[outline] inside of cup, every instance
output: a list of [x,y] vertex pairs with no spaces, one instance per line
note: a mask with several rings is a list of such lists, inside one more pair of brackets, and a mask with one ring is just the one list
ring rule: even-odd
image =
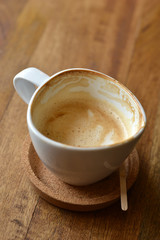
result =
[[[113,145],[111,144],[119,143],[136,135],[145,125],[145,115],[142,107],[134,95],[130,91],[117,81],[105,75],[92,71],[82,69],[84,70],[68,70],[56,75],[40,88],[35,97],[32,103],[31,110],[31,115],[33,124],[41,133],[55,141],[69,145],[81,147]],[[78,135],[79,133],[81,136],[81,140]],[[63,130],[63,134],[59,133]]]

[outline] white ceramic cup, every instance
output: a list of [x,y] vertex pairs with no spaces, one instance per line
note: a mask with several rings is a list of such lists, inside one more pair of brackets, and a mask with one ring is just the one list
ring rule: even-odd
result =
[[[21,98],[28,104],[27,121],[30,136],[35,149],[39,157],[46,166],[59,178],[63,181],[72,185],[82,186],[94,183],[110,175],[114,171],[119,168],[122,163],[131,152],[144,130],[146,123],[146,116],[142,106],[135,96],[125,87],[121,83],[106,75],[92,70],[79,68],[64,70],[50,77],[36,68],[27,68],[16,75],[13,81],[15,89]],[[76,87],[76,92],[80,88],[80,91],[85,91],[93,95],[97,98],[103,98],[104,100],[112,102],[119,110],[130,124],[131,135],[126,139],[114,144],[107,144],[106,146],[90,147],[76,147],[63,144],[50,139],[45,136],[37,130],[32,120],[33,103],[39,96],[40,92],[46,91],[44,102],[47,102],[50,97],[54,94],[54,82],[56,78],[56,84],[61,80],[61,87],[63,87],[63,80],[67,74],[71,74],[79,73],[78,81],[86,77],[89,84],[89,87]],[[67,84],[71,83],[69,78]],[[36,90],[35,86],[39,87]],[[49,84],[51,82],[53,86]]]

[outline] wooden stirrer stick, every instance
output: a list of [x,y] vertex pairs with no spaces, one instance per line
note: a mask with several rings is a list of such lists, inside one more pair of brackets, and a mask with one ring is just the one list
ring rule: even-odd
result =
[[126,172],[124,163],[123,163],[120,168],[120,184],[121,200],[121,209],[124,211],[126,211],[128,208],[127,191],[126,182]]

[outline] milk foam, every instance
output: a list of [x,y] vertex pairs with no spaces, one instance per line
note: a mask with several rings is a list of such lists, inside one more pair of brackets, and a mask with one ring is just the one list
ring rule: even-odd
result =
[[84,147],[99,146],[108,145],[113,143],[118,142],[126,138],[126,133],[125,133],[123,124],[116,116],[114,112],[108,111],[108,105],[103,102],[104,101],[94,99],[92,98],[87,100],[79,99],[75,101],[67,101],[58,103],[56,107],[54,106],[50,109],[49,113],[44,113],[42,121],[39,125],[39,131],[46,136],[51,139],[68,145],[79,147]]
[[32,105],[32,119],[35,126],[43,135],[55,141],[69,145],[79,147],[86,147],[103,146],[121,142],[134,134],[139,127],[137,124],[137,120],[140,116],[136,107],[133,103],[132,105],[128,94],[125,98],[122,93],[116,85],[112,81],[95,76],[89,73],[85,73],[76,71],[78,72],[64,73],[64,76],[58,76],[44,85],[37,95]]

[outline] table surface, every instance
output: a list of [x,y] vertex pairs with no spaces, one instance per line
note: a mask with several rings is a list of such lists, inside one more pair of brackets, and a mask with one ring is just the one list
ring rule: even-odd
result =
[[[83,0],[79,1],[69,0],[52,1],[24,0],[20,1],[0,0],[0,239],[4,240],[23,239],[30,240],[71,239],[108,239],[139,240],[146,239],[160,240],[160,146],[159,142],[160,130],[160,45],[160,0],[154,0],[111,0]],[[120,201],[105,209],[94,212],[86,213],[72,212],[58,208],[48,203],[37,195],[22,169],[20,156],[23,142],[27,133],[26,114],[27,106],[19,97],[12,86],[12,79],[20,70],[31,66],[36,67],[50,75],[64,69],[75,67],[84,67],[100,71],[117,79],[130,89],[137,97],[144,107],[148,120],[146,130],[137,145],[140,161],[140,171],[136,182],[128,194],[129,208],[127,212],[121,212]]]

